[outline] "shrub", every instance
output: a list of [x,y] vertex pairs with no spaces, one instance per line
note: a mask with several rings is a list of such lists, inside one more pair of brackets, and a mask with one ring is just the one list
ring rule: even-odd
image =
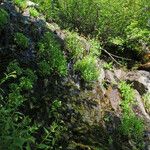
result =
[[5,9],[0,8],[0,30],[3,29],[8,22],[9,16],[7,12],[8,11],[3,10]]
[[66,75],[67,73],[67,63],[65,58],[61,50],[61,46],[57,40],[55,38],[53,34],[54,33],[47,32],[42,39],[39,44],[39,49],[38,53],[39,57],[39,66],[40,72],[44,75],[50,75],[52,71],[56,71],[57,72],[61,75]]
[[27,1],[25,0],[13,0],[14,3],[22,10],[26,9],[27,7]]
[[73,32],[67,32],[67,35],[65,39],[66,46],[67,50],[71,53],[72,57],[78,59],[76,58],[80,58],[78,57],[82,58],[86,47],[85,46],[86,42],[85,44],[86,41],[81,40],[81,38],[77,33]]
[[34,8],[30,8],[29,11],[31,16],[36,17],[40,16],[39,15],[39,12]]
[[128,25],[125,31],[126,31],[126,42],[129,48],[133,50],[134,53],[140,55],[138,54],[142,54],[146,52],[148,47],[149,45],[150,47],[150,31],[148,29],[139,27],[139,25],[138,21],[134,21],[129,25]]
[[52,11],[54,3],[54,1],[50,0],[43,0],[45,1],[41,0],[33,0],[34,2],[38,4],[38,8],[39,12],[45,15],[45,17],[49,19],[52,15]]
[[93,39],[88,40],[88,41],[90,45],[90,50],[89,54],[93,56],[100,56],[101,52],[101,47],[100,42],[96,39],[93,38]]
[[[58,1],[52,2],[50,7],[46,5],[41,5],[47,10],[51,11],[51,16],[56,22],[60,24],[62,28],[67,28],[78,31],[81,34],[88,35],[101,38],[102,44],[113,51],[112,47],[115,49],[114,53],[118,52],[119,54],[123,54],[122,52],[126,50],[132,50],[135,55],[141,51],[141,42],[144,43],[143,37],[147,37],[144,35],[149,29],[149,7],[148,7],[150,3],[146,0],[141,1],[139,0],[132,1],[124,0],[117,0],[113,1],[103,0],[100,1],[96,0],[75,0],[77,1],[69,0],[60,0]],[[126,28],[130,26],[134,20],[137,20],[141,29],[137,31],[141,32],[140,30],[143,30],[142,37],[141,41],[136,42],[138,38],[134,38],[134,41],[129,40],[131,39],[126,38],[129,33],[126,32]],[[147,41],[150,38],[148,36]],[[148,43],[150,42],[145,42]]]
[[77,30],[81,33],[85,33],[86,35],[90,33],[90,34],[96,31],[98,27],[99,22],[98,24],[99,14],[100,8],[98,4],[95,0],[79,0],[75,1],[71,0],[61,0],[56,2],[56,9],[54,9],[54,15],[53,15],[55,19],[61,26],[65,28],[68,27],[72,29],[79,29]]
[[29,44],[29,39],[22,33],[17,32],[14,37],[14,39],[17,45],[22,48],[28,48]]
[[89,55],[85,57],[81,60],[78,60],[74,66],[76,71],[77,70],[80,71],[82,76],[84,80],[89,81],[97,80],[99,75],[99,71],[97,67],[97,63],[96,58]]

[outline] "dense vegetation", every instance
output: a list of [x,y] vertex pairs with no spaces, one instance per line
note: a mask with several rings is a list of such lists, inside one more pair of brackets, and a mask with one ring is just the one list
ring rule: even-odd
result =
[[[0,43],[0,67],[1,71],[0,76],[0,150],[30,150],[34,149],[53,150],[65,149],[63,150],[80,149],[86,149],[101,150],[109,149],[113,143],[117,145],[117,149],[122,149],[121,144],[131,140],[135,145],[137,149],[143,149],[144,121],[136,116],[132,108],[134,104],[134,91],[131,86],[122,80],[117,86],[121,94],[122,101],[121,106],[122,112],[119,124],[113,134],[106,133],[105,128],[101,129],[101,127],[87,125],[86,121],[80,120],[82,116],[80,112],[83,108],[78,108],[78,100],[82,99],[86,101],[88,99],[84,94],[78,95],[79,92],[91,90],[98,81],[101,73],[101,67],[99,64],[99,57],[105,52],[113,56],[117,55],[121,60],[120,64],[124,64],[125,57],[136,60],[144,61],[143,57],[150,47],[150,17],[150,0],[111,0],[113,1],[104,0],[32,0],[39,5],[28,7],[27,0],[12,0],[0,5],[0,36],[4,35]],[[57,23],[63,31],[58,28],[55,32],[51,31],[43,20],[52,23]],[[145,105],[149,110],[149,92],[143,96]],[[103,65],[103,69],[111,69],[113,62]],[[61,32],[65,35],[62,40],[57,34],[57,30]],[[22,13],[27,9],[30,16],[25,18]],[[103,117],[109,125],[111,119],[107,116]],[[89,139],[82,138],[90,131]],[[80,83],[81,89],[79,90],[78,84],[74,84],[70,81]],[[76,137],[81,136],[81,142],[80,140]],[[119,60],[113,59],[114,63]],[[6,7],[8,2],[10,8]],[[108,83],[103,83],[107,86]]]

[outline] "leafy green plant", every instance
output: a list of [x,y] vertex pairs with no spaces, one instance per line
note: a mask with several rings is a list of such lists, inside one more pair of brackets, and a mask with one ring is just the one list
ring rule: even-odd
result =
[[[0,131],[1,129],[0,136],[0,149],[14,150],[16,149],[21,150],[26,147],[30,148],[30,143],[34,143],[34,138],[31,134],[36,130],[33,130],[33,127],[29,126],[31,121],[29,117],[25,117],[23,113],[19,112],[18,111],[18,106],[19,108],[22,104],[24,100],[24,98],[20,92],[20,88],[17,84],[13,83],[15,84],[11,84],[10,89],[10,94],[6,93],[1,97],[0,102]],[[1,82],[4,83],[7,79],[8,77],[12,77],[16,78],[16,74],[14,77],[14,73],[11,73],[6,76],[6,79],[2,79]],[[5,95],[9,94],[8,95],[8,96]]]
[[25,0],[13,0],[14,3],[22,10],[26,9],[27,7],[27,1]]
[[9,18],[9,13],[8,15],[7,11],[3,10],[5,9],[0,8],[0,30],[3,29],[8,22]]
[[39,16],[39,12],[34,8],[30,8],[29,11],[30,15],[34,17],[38,17]]
[[19,64],[15,59],[14,61],[10,62],[7,67],[7,72],[10,73],[15,71],[16,75],[19,76],[21,75],[23,71]]
[[75,58],[80,58],[78,57],[82,58],[85,50],[85,46],[83,42],[82,43],[81,38],[77,33],[73,32],[67,32],[67,35],[65,39],[66,47],[69,52],[70,52],[74,59]]
[[17,45],[22,48],[28,48],[29,44],[29,39],[22,33],[17,32],[14,37],[14,39]]
[[66,75],[67,73],[67,63],[65,58],[61,50],[61,47],[59,43],[55,38],[53,34],[54,33],[47,32],[42,39],[39,44],[39,52],[38,50],[39,57],[39,61],[41,61],[37,64],[39,64],[39,71],[44,75],[50,75],[52,71],[56,71],[57,72],[61,75]]
[[82,76],[84,80],[89,81],[97,80],[99,75],[99,71],[97,67],[97,62],[95,57],[89,55],[85,57],[81,60],[79,60],[76,62],[74,68],[75,66],[75,70],[80,71]]
[[67,129],[64,124],[62,120],[58,117],[60,116],[58,110],[61,108],[62,104],[61,106],[61,101],[56,99],[56,100],[53,101],[51,107],[50,112],[50,116],[55,118],[53,122],[51,123],[50,127],[44,128],[44,134],[41,143],[38,144],[38,148],[44,149],[48,149],[53,150],[51,149],[57,148],[58,150],[63,148],[61,147],[63,146],[59,145],[59,141],[63,140],[62,139],[62,135],[67,131]]
[[128,25],[125,31],[126,31],[126,42],[129,48],[132,49],[135,54],[142,54],[146,52],[147,51],[146,49],[146,45],[148,48],[150,41],[150,32],[149,30],[145,28],[141,28],[139,25],[138,21],[134,21],[129,24],[131,25]]
[[119,129],[123,135],[129,136],[127,137],[134,139],[139,145],[138,141],[139,141],[143,138],[144,128],[144,124],[142,119],[137,117],[134,113],[132,109],[132,105],[134,104],[134,90],[130,87],[132,86],[128,84],[124,81],[121,81],[119,85],[119,89],[120,89],[122,97],[122,101],[121,106],[123,110],[122,118],[121,120],[121,124]]
[[113,68],[113,62],[108,62],[110,63],[105,62],[103,65],[103,68],[108,70],[112,70]]
[[90,50],[89,55],[96,56],[100,56],[101,52],[101,46],[100,41],[98,41],[98,40],[94,38],[89,40],[88,41],[90,45]]
[[[75,1],[71,0],[61,0],[56,2],[56,7],[53,12],[54,12],[54,15],[53,15],[55,19],[61,26],[66,28],[67,27],[71,27],[69,28],[75,29],[77,28],[80,33],[84,33],[86,34],[94,32],[97,30],[98,24],[99,14],[100,8],[97,2],[98,1],[90,0],[79,0]],[[62,21],[65,20],[65,22]]]
[[44,0],[33,0],[34,2],[38,4],[38,9],[40,13],[44,14],[45,18],[49,19],[50,18],[51,18],[53,12],[52,12],[54,8],[53,4],[54,5],[55,5],[54,2],[55,1],[47,0],[42,1]]
[[144,125],[141,119],[136,117],[134,114],[130,114],[130,116],[128,113],[124,113],[122,117],[120,130],[122,133],[130,138],[132,138],[136,140],[136,141],[140,141],[143,137]]
[[[62,28],[68,28],[72,30],[77,31],[81,34],[86,35],[97,37],[103,42],[101,43],[115,53],[124,54],[122,53],[131,50],[135,55],[142,51],[141,43],[147,44],[150,42],[145,42],[146,37],[145,33],[149,30],[149,14],[148,7],[150,4],[147,0],[140,1],[142,0],[129,1],[127,0],[113,0],[115,1],[103,0],[100,1],[96,0],[79,0],[75,1],[71,0],[63,0],[47,2],[49,1],[47,0],[44,2],[40,0],[39,4],[43,12],[48,15],[51,14],[50,17],[51,18],[61,25]],[[131,40],[128,35],[131,35],[132,30],[128,32],[126,28],[130,27],[134,20],[138,21],[139,26],[137,31],[135,32],[138,36],[139,32],[142,36],[140,36],[140,40],[135,37],[134,40]],[[80,49],[78,52],[82,51],[80,45],[79,48]],[[44,7],[45,9],[47,11],[44,11]],[[147,41],[148,39],[150,39],[148,36]],[[81,44],[76,44],[79,45]]]

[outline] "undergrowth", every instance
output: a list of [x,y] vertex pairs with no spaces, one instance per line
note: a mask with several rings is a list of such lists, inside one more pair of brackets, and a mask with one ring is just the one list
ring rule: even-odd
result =
[[64,55],[61,49],[61,45],[60,44],[54,36],[53,33],[47,32],[39,43],[39,52],[38,50],[39,61],[38,66],[39,64],[39,70],[42,76],[43,75],[49,75],[54,71],[59,73],[57,74],[63,75],[61,76],[67,75],[67,63]]
[[144,124],[142,119],[137,117],[133,111],[132,109],[133,105],[135,102],[134,91],[132,87],[124,81],[123,81],[119,83],[119,87],[121,94],[122,98],[121,107],[123,112],[122,115],[120,129],[119,129],[122,134],[126,136],[128,136],[129,140],[130,139],[136,140],[135,141],[138,146],[141,146],[143,143],[144,128]]

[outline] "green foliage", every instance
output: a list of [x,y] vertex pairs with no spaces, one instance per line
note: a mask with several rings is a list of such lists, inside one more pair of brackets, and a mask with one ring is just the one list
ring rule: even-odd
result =
[[22,33],[17,32],[14,37],[14,39],[17,45],[22,48],[28,48],[29,44],[29,39]]
[[13,0],[13,1],[16,5],[17,6],[22,10],[26,9],[27,7],[27,1],[25,0]]
[[57,40],[55,38],[53,34],[54,33],[47,32],[42,39],[39,44],[39,52],[38,50],[39,60],[41,62],[37,63],[39,64],[39,69],[42,75],[50,75],[52,71],[56,71],[57,72],[61,75],[66,75],[67,73],[67,63],[65,58],[61,50],[61,46]]
[[0,30],[3,29],[8,22],[9,18],[9,16],[7,12],[8,11],[3,10],[5,9],[0,8]]
[[84,80],[89,81],[97,80],[99,75],[99,71],[97,66],[97,62],[95,57],[89,55],[85,57],[81,60],[78,60],[75,65],[74,67],[76,68],[74,69],[80,71],[82,76]]
[[[122,134],[128,136],[128,137],[133,139],[137,142],[141,140],[143,137],[144,129],[144,125],[143,120],[137,117],[134,113],[132,109],[132,105],[134,104],[134,90],[130,87],[132,86],[128,84],[124,81],[122,81],[121,83],[120,81],[119,88],[121,92],[122,98],[121,108],[122,106],[123,112],[121,122],[120,128],[119,128]],[[138,142],[137,144],[139,144]]]
[[142,54],[147,51],[146,48],[146,47],[148,48],[150,41],[150,32],[149,30],[145,28],[141,28],[139,25],[138,21],[134,21],[129,25],[128,25],[125,31],[126,31],[126,41],[127,45],[129,45],[128,47],[133,50],[134,53],[141,54],[142,52]]
[[4,83],[6,81],[11,78],[16,78],[16,71],[12,71],[14,72],[10,72],[9,74],[5,74],[5,77],[1,79],[0,84],[0,85]]
[[98,2],[94,0],[76,0],[78,1],[72,0],[61,0],[56,2],[56,7],[53,12],[54,15],[53,16],[57,22],[61,25],[66,28],[67,27],[74,29],[78,29],[80,33],[85,33],[86,35],[89,33],[95,32],[97,30],[99,22],[98,23],[100,8]]
[[101,45],[99,40],[98,42],[98,40],[93,38],[93,39],[88,40],[88,41],[90,45],[90,50],[89,55],[96,56],[100,56],[101,52]]
[[58,150],[63,148],[62,147],[62,146],[57,143],[61,140],[62,140],[62,137],[63,133],[67,131],[67,129],[64,124],[63,121],[60,120],[59,117],[60,116],[58,110],[61,108],[62,104],[61,106],[61,101],[59,100],[54,100],[51,106],[50,112],[50,116],[55,118],[51,125],[49,126],[51,127],[45,128],[44,129],[44,134],[42,139],[43,139],[41,143],[37,146],[39,147],[37,148],[46,149],[52,150],[57,148]]
[[17,76],[20,76],[22,73],[22,69],[19,64],[15,59],[14,61],[10,62],[8,66],[7,67],[7,72],[10,73],[15,71]]
[[85,50],[84,42],[83,44],[80,37],[77,33],[73,32],[75,33],[71,32],[67,32],[67,35],[65,39],[67,49],[71,54],[73,57],[74,58],[80,58],[78,57],[82,58],[83,56],[83,54]]
[[111,62],[107,63],[107,62],[103,64],[103,68],[108,70],[112,70],[113,68],[113,63]]
[[34,2],[38,4],[38,9],[40,13],[44,14],[46,18],[50,18],[52,15],[53,3],[55,3],[51,0],[43,0],[45,1],[41,0],[33,0]]
[[132,138],[138,141],[140,141],[143,137],[144,125],[141,119],[136,117],[134,114],[130,114],[130,116],[128,113],[124,113],[122,117],[120,130],[123,134],[124,135],[129,136],[127,137]]
[[[18,107],[20,107],[23,103],[25,99],[24,98],[20,92],[20,87],[16,84],[11,84],[10,89],[10,94],[9,92],[8,96],[1,96],[0,103],[0,140],[0,149],[15,150],[21,150],[27,146],[27,144],[29,148],[30,143],[34,143],[34,137],[31,135],[33,131],[33,128],[31,129],[30,125],[29,125],[31,121],[29,117],[25,117],[22,113],[18,112]],[[6,79],[1,79],[4,81],[6,81],[9,75],[9,73],[6,77]],[[14,73],[12,73],[11,77],[15,76],[14,75]]]
[[[146,0],[140,1],[142,0],[137,0],[133,1],[129,0],[113,0],[115,1],[103,0],[100,1],[96,0],[67,0],[51,1],[51,2],[47,0],[44,2],[40,0],[39,7],[42,7],[41,11],[48,15],[51,13],[50,18],[56,21],[63,28],[68,28],[72,30],[78,31],[79,33],[83,33],[84,35],[88,35],[96,37],[98,36],[101,40],[103,44],[109,48],[114,47],[114,51],[122,54],[123,51],[127,50],[131,50],[136,55],[140,53],[144,50],[141,46],[150,43],[149,40],[148,31],[150,26],[149,23],[149,14],[150,16],[149,8],[150,2]],[[74,50],[73,52],[82,53],[82,47],[80,43],[76,42],[78,51]],[[133,28],[136,28],[132,31],[127,30],[132,28],[135,21],[137,21],[139,26]],[[130,40],[130,36],[134,37]],[[69,41],[69,45],[71,45],[70,43]]]
[[33,84],[31,80],[25,77],[21,77],[20,80],[20,87],[26,90],[29,90],[33,88]]
[[38,17],[39,16],[39,12],[34,8],[30,8],[29,11],[30,15],[34,17]]
[[142,98],[144,103],[144,105],[148,113],[150,113],[150,92],[148,92],[144,94]]
[[123,110],[127,111],[131,108],[130,107],[133,103],[135,96],[134,98],[135,93],[134,95],[134,91],[131,86],[131,85],[128,84],[124,81],[123,81],[119,83],[119,89],[120,89],[123,100],[122,105],[121,103]]

